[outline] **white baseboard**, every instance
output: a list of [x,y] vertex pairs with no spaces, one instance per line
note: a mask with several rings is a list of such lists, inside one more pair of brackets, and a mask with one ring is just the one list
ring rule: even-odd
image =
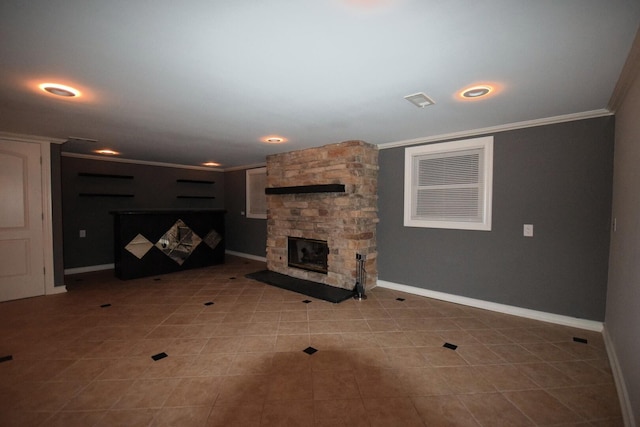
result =
[[64,275],[70,275],[91,272],[100,271],[114,269],[115,266],[112,262],[111,264],[107,264],[90,266],[74,268],[64,269]]
[[240,257],[254,260],[259,261],[266,262],[266,257],[262,257],[254,255],[238,252],[227,250],[225,252],[226,254]]
[[621,410],[625,427],[635,427],[636,424],[634,415],[623,374],[619,363],[615,347],[607,331],[606,324],[603,331],[603,336],[609,360],[621,407]]
[[496,303],[435,291],[395,283],[382,280],[378,280],[377,285],[381,287],[417,295],[459,304],[501,313],[567,326],[599,332],[603,331],[603,323],[601,322],[550,313],[527,309],[519,307]]
[[65,293],[67,290],[65,285],[61,285],[63,286],[56,286],[50,287],[46,290],[45,295],[52,295],[61,293]]

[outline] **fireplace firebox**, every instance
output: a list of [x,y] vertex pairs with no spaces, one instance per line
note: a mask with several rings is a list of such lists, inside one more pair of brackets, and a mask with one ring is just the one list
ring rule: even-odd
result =
[[326,241],[311,239],[292,237],[288,237],[288,266],[321,273],[327,274],[328,270],[328,257],[329,249]]

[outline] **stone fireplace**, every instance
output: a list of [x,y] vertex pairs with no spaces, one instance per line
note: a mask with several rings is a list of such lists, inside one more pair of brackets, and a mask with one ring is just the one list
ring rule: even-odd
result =
[[[278,273],[345,289],[354,289],[357,270],[356,254],[365,257],[366,289],[374,287],[377,280],[377,248],[376,244],[378,152],[376,147],[362,141],[348,141],[316,148],[267,156],[267,268]],[[327,252],[323,254],[319,245],[325,243]],[[323,265],[322,256],[326,256],[326,265]],[[290,254],[295,258],[292,264]]]

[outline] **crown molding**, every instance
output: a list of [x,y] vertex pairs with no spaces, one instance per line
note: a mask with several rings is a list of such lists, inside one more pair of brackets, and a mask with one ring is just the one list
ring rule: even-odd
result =
[[224,172],[228,172],[242,170],[252,169],[264,167],[266,166],[266,163],[260,163],[256,164],[253,164],[240,166],[236,166],[224,169]]
[[471,137],[507,131],[554,124],[607,116],[614,114],[608,109],[595,110],[558,116],[518,122],[477,129],[467,130],[444,134],[386,143],[378,144],[379,150],[406,146],[443,141],[454,139]]
[[67,152],[62,152],[60,156],[66,157],[86,159],[93,160],[114,162],[144,165],[166,167],[195,170],[208,171],[224,172],[224,169],[201,166],[186,165],[151,161],[136,160],[119,158],[106,158],[100,156]]
[[47,137],[35,135],[21,134],[4,132],[0,132],[0,138],[13,141],[22,142],[40,143],[63,144],[66,140],[64,139]]

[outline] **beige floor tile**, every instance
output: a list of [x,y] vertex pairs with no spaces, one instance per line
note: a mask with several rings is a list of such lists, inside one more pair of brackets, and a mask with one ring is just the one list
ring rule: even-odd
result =
[[493,352],[502,358],[505,362],[512,363],[528,363],[541,362],[542,360],[535,353],[528,350],[520,344],[499,344],[497,345],[488,345],[487,347]]
[[425,368],[413,368],[393,369],[394,373],[401,383],[404,391],[409,396],[421,396],[444,395],[453,394],[448,384],[448,379],[441,377],[438,373],[439,368],[427,367]]
[[408,427],[416,426],[416,427],[424,425],[415,406],[410,398],[393,397],[388,399],[374,398],[362,398],[369,420],[371,427],[384,426],[400,425]]
[[200,407],[195,406],[175,408],[169,407],[158,410],[151,426],[169,426],[173,427],[177,426],[184,427],[198,427],[203,426],[206,424],[211,408],[210,406]]
[[312,354],[311,356],[301,351],[293,351],[291,352],[275,352],[272,359],[271,372],[269,373],[277,374],[281,373],[304,372],[310,372],[312,364]]
[[257,336],[245,336],[241,337],[241,341],[238,350],[240,352],[271,352],[275,351],[276,345],[276,335],[259,335]]
[[458,398],[478,422],[482,425],[495,427],[502,426],[506,427],[527,426],[531,426],[536,425],[528,418],[515,406],[508,401],[505,397],[498,393],[483,393],[481,394],[471,394],[459,395]]
[[476,371],[489,383],[493,385],[498,391],[535,389],[540,387],[538,385],[515,365],[486,365],[475,367]]
[[454,350],[442,347],[423,347],[422,351],[428,363],[428,365],[436,367],[449,366],[457,366],[468,365],[468,363]]
[[351,332],[346,333],[342,333],[343,347],[345,349],[353,349],[364,348],[379,347],[378,342],[374,333],[365,332],[359,333]]
[[58,375],[54,376],[56,380],[83,381],[91,381],[98,377],[108,366],[109,362],[102,359],[82,359],[75,361],[71,366],[61,371]]
[[308,331],[313,334],[334,333],[340,333],[342,330],[341,325],[345,321],[327,320],[313,320],[308,322]]
[[358,385],[354,373],[341,371],[317,371],[312,373],[313,397],[314,400],[355,399],[360,398]]
[[305,334],[309,334],[309,322],[305,321],[298,321],[294,322],[286,321],[280,321],[277,327],[277,331],[278,335],[286,335]]
[[412,347],[413,345],[411,341],[405,332],[375,332],[375,337],[380,347]]
[[459,346],[455,352],[471,365],[486,365],[504,363],[505,360],[486,346],[482,345],[469,345],[465,344]]
[[141,409],[135,409],[111,410],[107,411],[103,418],[96,424],[96,427],[111,427],[116,426],[139,427],[146,427],[150,425],[158,411],[158,409],[143,408]]
[[261,420],[261,426],[270,427],[289,427],[293,426],[306,427],[313,427],[315,422],[313,413],[314,405],[313,400],[280,400],[276,401],[269,401],[264,404]]
[[305,349],[310,346],[310,341],[309,334],[300,334],[296,335],[278,335],[276,341],[276,351],[280,352],[301,351]]
[[22,410],[31,411],[39,411],[54,412],[59,410],[71,399],[84,389],[90,383],[81,381],[53,381],[49,382],[44,382],[38,387],[36,387],[31,391],[24,398],[14,405]]
[[367,412],[361,399],[357,398],[344,398],[346,399],[320,400],[314,400],[314,414],[316,427],[324,426],[331,427],[335,426],[364,427],[369,427],[370,425]]
[[126,394],[128,390],[133,384],[134,380],[100,380],[91,383],[83,389],[81,393],[72,398],[64,407],[63,410],[68,411],[79,411],[108,409],[120,399],[122,395]]
[[46,420],[44,424],[48,427],[84,427],[98,424],[106,414],[106,411],[62,411],[56,413]]
[[514,342],[505,335],[494,329],[475,329],[466,331],[483,345],[488,345],[509,344]]
[[238,353],[229,367],[228,372],[231,375],[267,374],[271,372],[272,368],[272,364],[273,352],[259,352],[255,353]]
[[527,390],[523,391],[506,392],[502,394],[517,407],[527,416],[538,425],[552,425],[566,423],[574,421],[579,418],[576,413],[571,410],[555,398],[543,390]]
[[426,426],[446,426],[469,427],[478,427],[480,426],[475,420],[472,415],[455,396],[428,396],[424,397],[413,397],[412,400],[422,420]]
[[315,334],[311,333],[310,336],[310,346],[317,349],[328,350],[341,350],[345,348],[344,342],[342,334],[338,333],[327,333]]
[[243,337],[239,336],[221,336],[217,337],[209,338],[204,346],[201,351],[201,354],[220,353],[236,353],[240,348],[242,341]]
[[538,385],[543,388],[552,387],[563,387],[576,385],[576,381],[553,366],[548,363],[528,363],[524,364],[518,364],[517,367],[526,375]]
[[212,406],[218,396],[219,390],[225,377],[212,376],[214,377],[205,377],[181,378],[176,386],[164,402],[164,407],[199,406]]
[[389,368],[425,367],[428,363],[425,357],[423,349],[411,347],[400,347],[396,348],[382,348],[387,358]]
[[[337,305],[312,298],[310,305],[300,302],[307,297],[244,278],[245,274],[265,268],[263,263],[229,256],[225,265],[130,281],[115,280],[112,272],[96,272],[68,278],[68,293],[3,303],[0,313],[0,355],[11,354],[14,359],[0,364],[0,424],[9,426],[54,425],[158,425],[263,426],[276,425],[353,426],[470,425],[540,425],[598,427],[622,425],[620,407],[601,334],[438,301],[381,288],[370,290],[366,301],[347,300]],[[166,351],[168,357],[154,362],[150,356]],[[446,341],[459,346],[455,351],[441,347]],[[303,352],[309,345],[319,350],[311,355]],[[572,341],[575,336],[589,340],[587,344]]]
[[571,378],[578,384],[582,385],[609,384],[614,380],[610,372],[599,369],[584,361],[567,361],[565,362],[555,362],[550,364],[552,366]]
[[375,370],[363,371],[359,370],[355,371],[355,376],[361,395],[363,399],[404,397],[408,396],[408,391],[394,370],[384,369],[386,370]]
[[258,403],[262,404],[266,398],[271,377],[268,375],[235,375],[233,376],[225,376],[218,392],[218,397],[215,403],[216,406],[223,406],[228,407],[240,405],[248,403]]
[[177,338],[170,343],[166,348],[165,352],[172,355],[176,356],[187,355],[196,355],[201,353],[203,348],[207,343],[209,339],[203,338]]
[[268,391],[266,397],[267,401],[280,400],[296,400],[301,399],[306,400],[313,399],[313,378],[310,373],[300,372],[301,373],[281,374],[274,374],[270,376]]
[[216,403],[211,411],[206,424],[207,427],[228,427],[232,426],[253,427],[260,427],[264,404],[261,400],[260,402],[248,401],[245,396],[243,400],[230,403],[220,404]]
[[169,395],[181,380],[177,378],[166,378],[164,379],[138,379],[133,384],[120,398],[111,409],[123,410],[128,409],[153,408],[161,408]]
[[457,394],[476,393],[485,393],[495,391],[495,387],[485,378],[481,375],[477,368],[473,366],[455,366],[451,367],[439,367],[434,370],[437,375],[442,379],[446,381],[448,389]]
[[119,359],[111,360],[103,371],[98,375],[97,379],[101,380],[114,379],[136,379],[142,375],[149,367],[153,362],[152,358],[139,356],[137,357],[130,357]]
[[582,386],[563,388],[556,388],[546,390],[554,397],[587,420],[617,419],[620,414],[620,406],[615,386],[613,383],[606,385]]

